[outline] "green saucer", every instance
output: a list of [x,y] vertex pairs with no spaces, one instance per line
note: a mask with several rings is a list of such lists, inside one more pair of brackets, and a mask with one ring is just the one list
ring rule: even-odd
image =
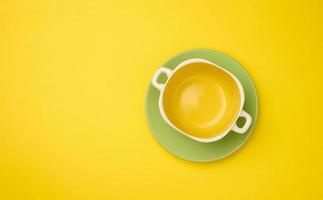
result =
[[170,152],[179,157],[186,160],[198,162],[207,162],[225,158],[239,149],[247,140],[250,136],[256,122],[258,109],[257,96],[255,87],[250,77],[241,65],[236,61],[230,57],[220,52],[211,50],[190,50],[192,51],[185,52],[174,57],[161,66],[173,69],[180,63],[185,60],[192,58],[203,58],[215,63],[231,72],[233,74],[238,78],[243,86],[245,97],[244,110],[248,112],[252,117],[253,121],[248,131],[243,134],[238,134],[231,131],[230,133],[223,138],[221,140],[209,143],[200,143],[185,136],[168,125],[162,118],[159,111],[158,102],[160,92],[150,84],[147,95],[146,104],[146,109],[149,127],[157,140],[162,146]]

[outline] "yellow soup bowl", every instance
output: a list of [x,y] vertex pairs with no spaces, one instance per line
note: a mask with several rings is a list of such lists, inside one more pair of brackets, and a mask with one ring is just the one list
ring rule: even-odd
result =
[[[219,140],[229,133],[231,130],[237,133],[242,134],[246,132],[251,125],[252,119],[248,113],[242,110],[245,98],[243,88],[239,80],[233,74],[221,67],[205,59],[197,58],[193,58],[182,62],[172,70],[162,67],[157,70],[152,80],[152,85],[160,91],[159,102],[159,108],[162,118],[172,127],[188,137],[200,142],[211,142]],[[236,122],[239,117],[244,117],[246,120],[242,127],[237,127]],[[168,80],[164,83],[159,83],[158,78],[162,73],[166,74]]]

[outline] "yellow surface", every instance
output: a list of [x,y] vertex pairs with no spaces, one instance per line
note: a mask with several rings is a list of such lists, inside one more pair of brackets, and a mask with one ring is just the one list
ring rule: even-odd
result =
[[237,118],[241,107],[241,98],[239,88],[236,82],[232,76],[223,70],[207,63],[191,63],[175,71],[171,78],[168,80],[163,93],[163,105],[164,111],[169,121],[179,129],[188,134],[200,138],[212,138],[221,135],[230,128]]
[[[321,199],[323,195],[322,184],[322,140],[322,102],[323,2],[318,0],[300,1],[225,1],[68,1],[32,0],[26,1],[2,0],[0,4],[0,200],[73,199],[248,199]],[[152,136],[147,126],[144,105],[147,87],[155,70],[166,60],[177,53],[194,48],[207,48],[220,50],[237,59],[247,70],[254,79],[259,94],[260,110],[259,120],[252,136],[245,146],[233,155],[223,160],[206,164],[199,164],[180,160],[163,149]]]

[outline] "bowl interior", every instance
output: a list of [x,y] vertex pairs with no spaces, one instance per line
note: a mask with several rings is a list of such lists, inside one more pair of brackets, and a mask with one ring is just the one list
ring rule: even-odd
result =
[[166,116],[171,123],[180,130],[191,136],[199,138],[212,138],[220,135],[229,129],[236,119],[240,111],[241,105],[241,93],[235,79],[228,73],[222,69],[208,63],[200,62],[194,62],[181,67],[177,70],[174,73],[168,81],[164,89],[162,102],[164,111]]

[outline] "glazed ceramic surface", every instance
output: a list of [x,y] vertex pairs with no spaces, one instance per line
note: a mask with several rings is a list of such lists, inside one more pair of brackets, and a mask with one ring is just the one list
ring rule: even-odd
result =
[[243,67],[235,60],[221,52],[210,50],[192,50],[178,55],[172,58],[163,65],[162,66],[170,69],[174,69],[181,63],[186,60],[193,58],[198,58],[205,59],[222,67],[234,75],[241,82],[245,95],[245,100],[243,110],[249,113],[253,121],[249,129],[243,134],[237,134],[231,131],[224,137],[220,140],[214,142],[206,143],[199,142],[187,137],[177,130],[170,126],[162,117],[159,110],[159,101],[160,91],[153,86],[151,84],[148,89],[146,103],[146,109],[149,126],[153,134],[157,140],[166,150],[183,159],[198,162],[204,162],[216,160],[223,158],[231,154],[240,148],[249,138],[256,123],[258,108],[257,95],[255,87],[250,77]]
[[[172,127],[186,136],[200,142],[213,142],[221,139],[227,135],[231,130],[239,134],[245,133],[251,125],[252,118],[246,111],[242,110],[245,98],[243,87],[240,82],[232,73],[216,64],[206,59],[198,58],[192,58],[182,62],[172,70],[163,66],[157,70],[152,79],[152,85],[160,91],[159,106],[160,113],[164,120]],[[245,117],[245,122],[240,128],[236,124],[238,117]],[[158,80],[161,74],[166,74],[167,78],[166,83],[159,83]]]

